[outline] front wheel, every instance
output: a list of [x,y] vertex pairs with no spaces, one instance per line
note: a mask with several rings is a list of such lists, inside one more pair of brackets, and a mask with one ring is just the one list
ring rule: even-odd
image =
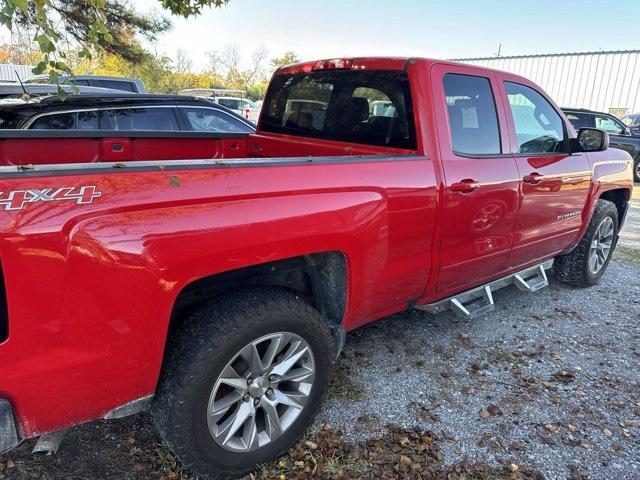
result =
[[172,348],[153,409],[155,423],[164,440],[182,462],[198,474],[214,479],[234,478],[244,474],[285,452],[310,424],[318,411],[327,387],[333,361],[331,336],[327,324],[317,311],[293,294],[275,289],[256,289],[226,296],[202,308],[186,321],[187,327]]
[[612,256],[615,245],[618,228],[618,214],[616,206],[610,201],[599,199],[597,203],[591,220],[586,232],[577,247],[568,254],[557,257],[554,264],[554,271],[558,279],[566,283],[578,286],[588,286],[596,284],[605,272]]

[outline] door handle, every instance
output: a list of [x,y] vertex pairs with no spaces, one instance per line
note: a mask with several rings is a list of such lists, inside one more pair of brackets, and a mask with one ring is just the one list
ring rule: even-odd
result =
[[523,178],[523,182],[531,184],[536,184],[540,183],[544,178],[544,175],[534,172],[532,173],[524,176]]
[[456,182],[450,185],[450,190],[454,192],[467,193],[474,191],[480,187],[480,183],[475,181],[471,179],[465,179],[458,182]]

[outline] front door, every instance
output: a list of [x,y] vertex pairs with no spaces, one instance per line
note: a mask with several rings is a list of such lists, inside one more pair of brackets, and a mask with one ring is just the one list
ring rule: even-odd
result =
[[491,72],[479,77],[477,71],[462,66],[436,65],[432,69],[431,81],[436,117],[449,120],[438,124],[438,138],[445,179],[445,213],[441,249],[441,263],[437,287],[439,294],[456,293],[499,275],[506,268],[513,241],[513,234],[518,204],[518,172],[514,158],[508,154],[509,141],[505,126],[505,112],[500,102],[496,102],[496,78]]
[[514,156],[517,162],[521,186],[521,204],[518,214],[512,255],[509,262],[509,267],[518,267],[555,255],[576,242],[579,230],[589,213],[585,209],[590,186],[591,170],[586,154],[568,154],[568,128],[558,109],[532,84],[520,79],[513,81],[498,74],[504,85],[505,102],[510,107],[509,123]]

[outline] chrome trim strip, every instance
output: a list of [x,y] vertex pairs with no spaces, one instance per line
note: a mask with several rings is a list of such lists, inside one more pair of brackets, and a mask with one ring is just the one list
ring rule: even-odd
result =
[[255,158],[227,159],[205,159],[154,161],[103,162],[89,163],[0,166],[0,178],[41,176],[48,175],[74,175],[86,173],[118,173],[136,171],[161,170],[185,170],[197,168],[267,167],[274,166],[292,166],[322,164],[369,163],[426,160],[424,156],[410,154],[412,155],[382,155],[348,156],[303,157]]

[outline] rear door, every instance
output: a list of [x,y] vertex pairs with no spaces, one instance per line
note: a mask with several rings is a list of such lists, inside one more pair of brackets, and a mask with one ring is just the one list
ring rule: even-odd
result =
[[497,80],[492,72],[479,72],[471,67],[444,65],[433,65],[431,79],[435,113],[437,118],[438,140],[446,185],[445,212],[441,250],[441,263],[437,289],[442,295],[460,291],[496,276],[506,268],[511,249],[518,205],[518,187],[519,175],[515,160],[509,153],[509,139],[505,128],[500,128],[506,123],[504,107],[496,99]]
[[501,81],[501,93],[507,109],[512,149],[518,168],[521,193],[521,204],[518,212],[512,256],[509,262],[511,267],[522,266],[556,254],[567,248],[575,241],[583,221],[588,221],[585,207],[590,186],[591,172],[586,154],[568,154],[569,129],[558,108],[533,84],[523,79],[513,79],[505,74],[497,74]]

